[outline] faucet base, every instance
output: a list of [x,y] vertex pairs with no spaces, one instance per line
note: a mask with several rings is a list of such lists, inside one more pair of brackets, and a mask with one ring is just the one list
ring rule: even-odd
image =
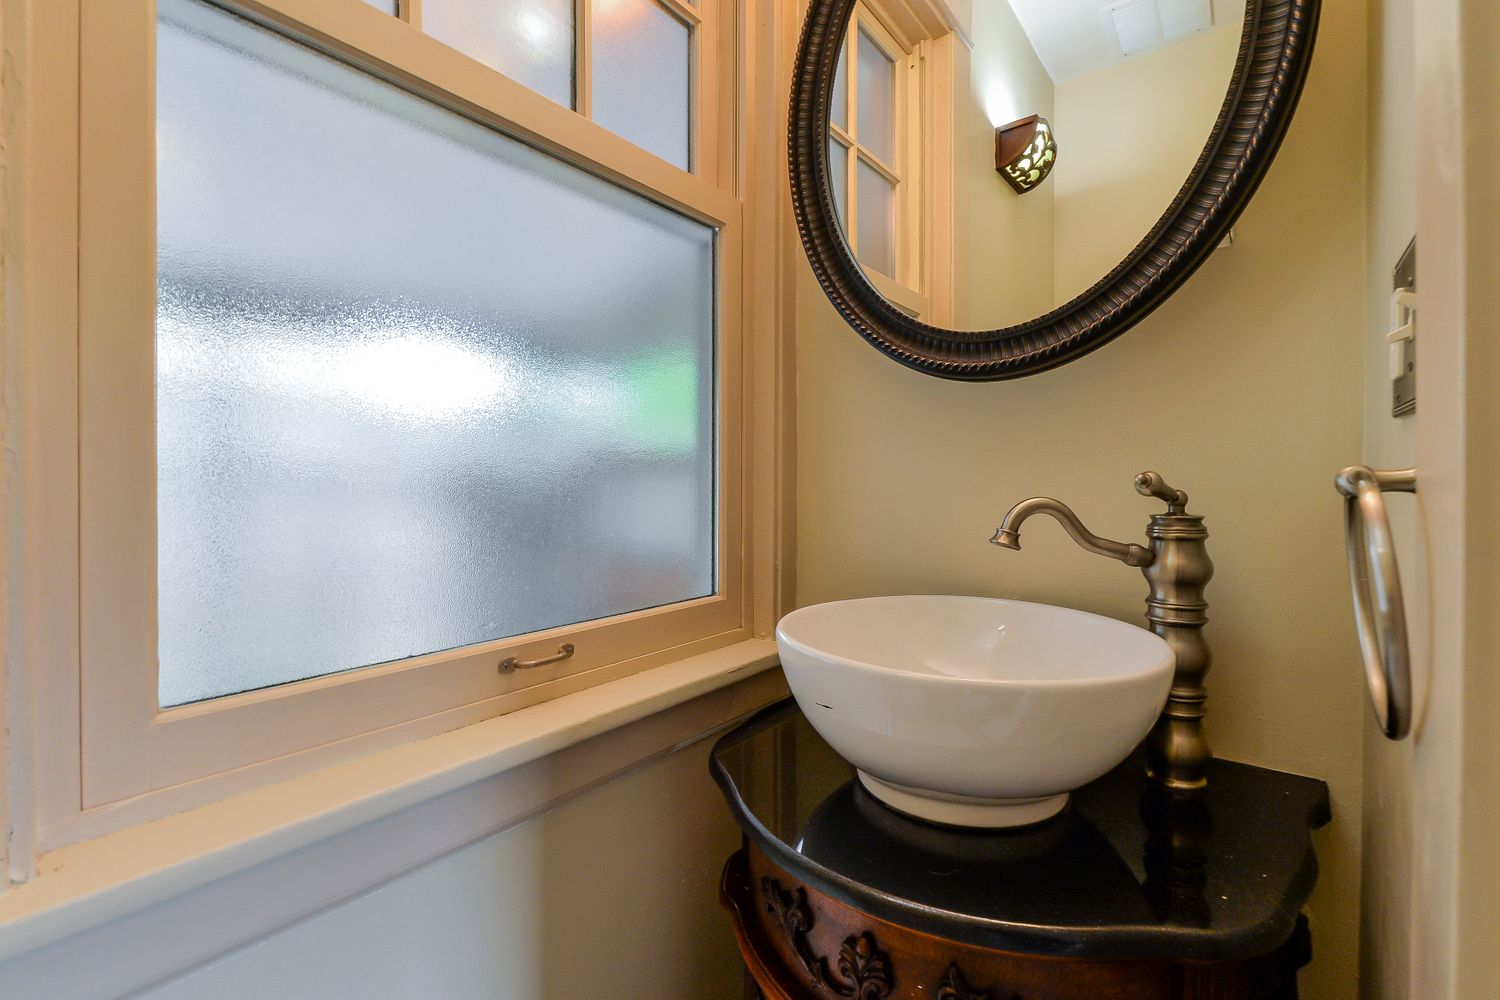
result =
[[1177,658],[1174,680],[1165,708],[1145,742],[1148,773],[1167,788],[1185,790],[1204,787],[1206,770],[1213,756],[1203,730],[1207,695],[1203,684],[1213,658],[1203,631],[1208,619],[1204,590],[1214,571],[1206,550],[1207,531],[1201,517],[1184,513],[1153,515],[1147,533],[1156,559],[1143,571],[1151,590],[1146,602],[1146,617],[1152,631],[1168,643]]

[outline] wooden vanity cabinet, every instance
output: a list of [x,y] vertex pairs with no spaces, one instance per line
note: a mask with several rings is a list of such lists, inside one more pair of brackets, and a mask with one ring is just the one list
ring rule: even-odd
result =
[[1193,793],[1168,792],[1146,779],[1140,762],[1132,759],[1073,795],[1068,810],[1051,821],[1015,831],[978,831],[935,826],[893,811],[864,791],[851,769],[817,734],[789,700],[760,714],[719,741],[709,765],[745,838],[724,869],[721,890],[747,969],[747,997],[785,1000],[1297,1000],[1297,973],[1311,958],[1311,936],[1302,909],[1317,879],[1310,831],[1330,821],[1327,787],[1322,781],[1218,759],[1210,763],[1207,788]]
[[1267,956],[1233,961],[1175,961],[1164,958],[1078,958],[1041,956],[983,948],[929,935],[870,916],[800,883],[748,845],[726,863],[721,886],[722,901],[731,914],[747,973],[747,996],[775,1000],[827,1000],[840,997],[869,1000],[1297,1000],[1296,972],[1310,959],[1310,940],[1305,919],[1299,919],[1290,940]]

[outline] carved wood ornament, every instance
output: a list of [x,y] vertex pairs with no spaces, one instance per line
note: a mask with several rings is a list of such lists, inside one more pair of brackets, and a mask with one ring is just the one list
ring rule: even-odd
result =
[[841,946],[838,958],[838,979],[831,976],[826,959],[815,954],[808,939],[813,923],[812,911],[807,904],[806,889],[799,886],[790,891],[785,890],[777,879],[762,877],[760,886],[767,913],[773,915],[814,985],[846,1000],[884,1000],[891,995],[893,984],[889,956],[879,948],[872,934],[867,931],[847,937]]
[[949,964],[938,991],[937,1000],[1024,1000],[1019,993],[1000,994],[996,989],[978,990],[970,987],[956,961]]
[[764,899],[766,912],[776,918],[777,925],[789,941],[794,952],[815,984],[822,987],[826,978],[826,963],[812,952],[807,936],[812,926],[813,917],[807,904],[806,889],[800,886],[789,892],[783,889],[779,881],[764,876],[760,882],[761,892]]

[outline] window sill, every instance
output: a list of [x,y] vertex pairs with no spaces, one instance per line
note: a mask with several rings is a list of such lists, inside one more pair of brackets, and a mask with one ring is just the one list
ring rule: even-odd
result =
[[[170,964],[184,969],[463,845],[507,828],[623,771],[694,740],[785,695],[773,640],[748,640],[486,721],[347,762],[166,818],[59,849],[43,858],[38,878],[0,894],[0,964],[44,962],[51,974],[61,963],[54,947],[85,936],[94,955],[98,935],[142,932],[127,919],[151,906],[156,936],[166,915],[186,933]],[[214,910],[217,928],[195,927],[194,911],[221,904],[232,898],[239,924],[226,927],[223,908]],[[173,970],[156,969],[133,974],[146,985]],[[253,885],[275,900],[245,900]]]

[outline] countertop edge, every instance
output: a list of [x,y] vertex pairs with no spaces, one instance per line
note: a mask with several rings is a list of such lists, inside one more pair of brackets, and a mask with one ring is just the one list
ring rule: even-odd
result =
[[[1320,779],[1223,759],[1225,763],[1280,774],[1320,786],[1309,805],[1303,852],[1287,890],[1288,905],[1279,906],[1271,917],[1248,930],[1207,932],[1202,928],[1124,925],[1094,928],[1063,927],[998,921],[928,907],[873,890],[798,853],[769,831],[750,811],[720,759],[720,750],[745,738],[745,731],[786,709],[789,699],[766,707],[717,742],[710,757],[710,771],[743,833],[776,865],[814,889],[875,918],[962,943],[1037,956],[1102,959],[1162,959],[1217,962],[1246,960],[1273,952],[1293,934],[1300,913],[1316,883],[1318,868],[1311,832],[1332,822],[1328,785]],[[963,937],[953,935],[958,924],[967,924]]]

